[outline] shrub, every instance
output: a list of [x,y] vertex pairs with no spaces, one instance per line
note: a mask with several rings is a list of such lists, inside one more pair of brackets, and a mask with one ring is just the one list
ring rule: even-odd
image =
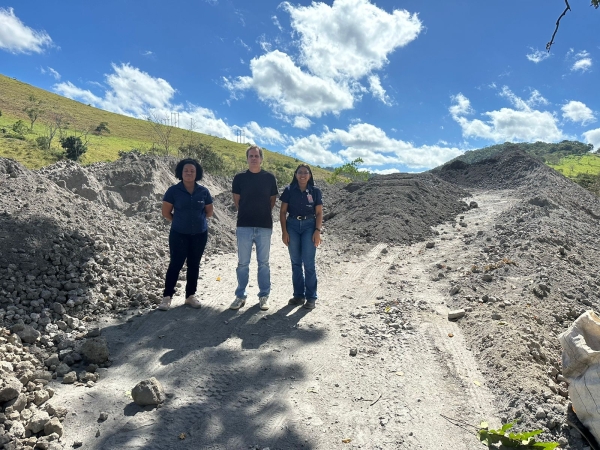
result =
[[60,138],[61,147],[65,150],[66,157],[74,161],[78,161],[81,156],[87,151],[87,147],[82,141],[80,137],[72,136]]
[[94,134],[99,135],[100,135],[104,132],[110,134],[110,131],[108,127],[108,123],[106,122],[101,122],[94,130]]
[[212,174],[219,174],[224,175],[227,171],[227,165],[221,155],[214,151],[210,145],[199,143],[197,144],[189,144],[179,147],[179,151],[182,156],[194,158],[198,160],[202,166],[204,170]]
[[12,129],[17,135],[23,136],[27,133],[28,129],[26,125],[22,120],[19,120],[13,124]]
[[36,138],[36,143],[40,149],[49,149],[50,147],[50,138],[46,136],[40,136]]

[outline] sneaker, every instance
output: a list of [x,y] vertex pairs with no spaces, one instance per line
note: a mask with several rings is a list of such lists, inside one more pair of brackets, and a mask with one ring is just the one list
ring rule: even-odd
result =
[[194,308],[199,308],[201,307],[201,303],[200,302],[195,295],[191,295],[187,297],[185,301],[185,304],[189,305]]
[[316,307],[316,300],[314,299],[310,299],[312,300],[308,300],[304,303],[303,307],[306,309],[312,310],[313,309]]
[[269,299],[268,296],[262,296],[264,297],[259,297],[260,309],[263,310],[268,310],[270,306],[268,300]]
[[304,304],[305,299],[304,297],[300,297],[294,296],[288,301],[288,305],[295,305],[295,306]]
[[245,299],[240,297],[236,297],[236,298],[232,304],[231,304],[229,309],[233,310],[237,310],[244,306],[245,304]]
[[164,296],[162,300],[158,307],[159,310],[165,311],[169,310],[171,304],[171,300],[172,300],[171,296]]

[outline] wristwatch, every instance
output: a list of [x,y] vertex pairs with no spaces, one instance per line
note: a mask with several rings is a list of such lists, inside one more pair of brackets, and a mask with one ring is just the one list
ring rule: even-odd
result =
[[319,228],[315,228],[315,230],[321,232],[321,229]]

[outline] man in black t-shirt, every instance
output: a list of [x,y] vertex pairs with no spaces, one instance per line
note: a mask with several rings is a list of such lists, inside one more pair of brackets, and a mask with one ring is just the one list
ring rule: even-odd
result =
[[269,309],[268,297],[270,292],[270,268],[269,264],[270,244],[273,224],[272,212],[278,193],[276,178],[272,173],[262,170],[261,166],[263,159],[262,149],[257,146],[250,146],[246,152],[249,170],[237,174],[234,178],[232,184],[233,200],[238,211],[236,232],[238,252],[238,265],[236,271],[238,284],[235,294],[236,298],[229,308],[235,310],[244,306],[247,296],[246,289],[249,278],[249,267],[253,244],[255,244],[258,269],[259,302],[261,310]]

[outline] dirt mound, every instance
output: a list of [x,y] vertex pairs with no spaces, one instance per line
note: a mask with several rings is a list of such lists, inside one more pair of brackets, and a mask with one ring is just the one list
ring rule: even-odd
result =
[[420,242],[433,234],[431,227],[454,218],[456,214],[470,207],[460,199],[469,196],[467,192],[431,174],[393,174],[376,177],[366,182],[351,183],[342,188],[324,187],[324,217],[327,231],[351,242],[363,243],[382,242],[393,244]]
[[[174,175],[174,170],[178,160],[171,157],[157,157],[128,153],[117,161],[108,163],[98,163],[84,167],[72,161],[61,161],[40,170],[41,175],[53,181],[60,186],[86,199],[120,212],[129,217],[135,217],[163,231],[169,226],[162,218],[160,213],[163,195],[170,186],[178,182]],[[219,208],[211,222],[209,233],[215,239],[215,243],[221,250],[232,251],[235,247],[235,237],[232,231],[235,226],[235,215],[230,206],[230,181],[205,174],[201,184],[208,188],[217,205],[223,202],[224,208]],[[211,251],[211,246],[206,250]]]
[[547,166],[518,149],[510,149],[497,154],[492,157],[470,164],[460,161],[454,161],[431,172],[448,182],[469,188],[515,189],[526,184],[539,177],[547,177],[553,170]]

